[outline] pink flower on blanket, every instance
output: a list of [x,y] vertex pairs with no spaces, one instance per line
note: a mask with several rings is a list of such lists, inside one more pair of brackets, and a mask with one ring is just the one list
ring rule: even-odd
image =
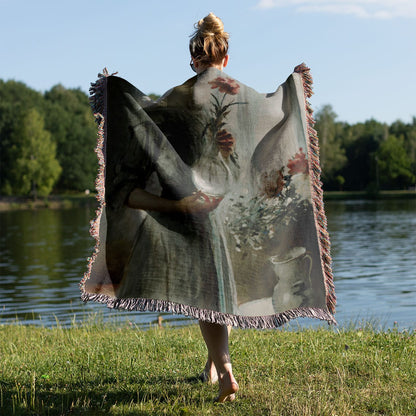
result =
[[212,89],[218,88],[220,93],[221,92],[227,94],[233,95],[237,94],[240,88],[240,85],[234,80],[229,78],[217,77],[215,80],[208,82],[211,86],[211,90]]
[[222,155],[226,158],[232,154],[235,147],[235,143],[236,141],[234,137],[227,131],[225,129],[221,129],[223,130],[218,131],[216,137],[216,141]]
[[307,173],[308,171],[308,161],[305,154],[302,148],[300,148],[298,153],[296,153],[294,158],[290,160],[289,161],[287,165],[289,172],[290,175],[294,175],[298,173]]

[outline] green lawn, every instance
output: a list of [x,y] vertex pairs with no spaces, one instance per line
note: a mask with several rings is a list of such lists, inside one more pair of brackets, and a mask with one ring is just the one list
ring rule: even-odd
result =
[[251,330],[233,330],[229,341],[235,374],[240,386],[236,401],[220,405],[213,403],[217,388],[197,381],[195,377],[202,369],[206,356],[205,347],[197,326],[143,330],[128,324],[113,324],[91,323],[81,327],[47,329],[33,326],[13,325],[0,325],[0,415],[310,415],[416,415],[416,332],[398,331],[376,332],[371,329],[322,329],[261,331]]

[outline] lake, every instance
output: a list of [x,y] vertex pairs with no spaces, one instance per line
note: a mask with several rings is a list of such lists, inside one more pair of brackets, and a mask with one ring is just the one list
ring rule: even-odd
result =
[[[59,322],[63,327],[84,321],[92,314],[99,314],[99,319],[134,323],[141,327],[147,327],[157,321],[157,313],[141,313],[109,310],[105,306],[92,303],[83,304],[80,300],[78,286],[86,267],[86,258],[91,255],[94,242],[88,233],[90,220],[94,215],[95,206],[56,210],[37,210],[0,212],[0,324],[19,323],[54,326]],[[416,330],[416,199],[410,200],[365,200],[329,201],[325,204],[328,218],[328,228],[331,238],[334,275],[338,301],[336,318],[340,326],[361,325],[363,321],[369,321],[381,329],[396,328]],[[194,321],[177,315],[163,314],[163,319],[171,325],[183,325]],[[291,327],[316,325],[316,321],[309,319],[292,320]]]

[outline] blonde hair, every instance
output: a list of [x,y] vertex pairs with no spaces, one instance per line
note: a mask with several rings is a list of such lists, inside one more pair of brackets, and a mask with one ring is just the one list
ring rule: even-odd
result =
[[189,47],[190,53],[192,57],[203,65],[216,64],[220,64],[228,52],[228,44],[229,34],[224,31],[224,26],[222,20],[211,12],[210,14],[200,20],[194,25],[196,30],[191,36]]

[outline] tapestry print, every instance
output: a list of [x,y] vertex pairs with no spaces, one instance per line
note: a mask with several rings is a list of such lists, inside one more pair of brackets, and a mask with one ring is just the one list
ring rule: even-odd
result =
[[[277,327],[295,317],[314,317],[335,323],[333,316],[335,303],[328,238],[319,177],[318,143],[307,98],[311,93],[308,68],[302,65],[273,94],[261,94],[213,67],[168,92],[155,102],[123,79],[105,74],[92,86],[92,98],[101,134],[97,150],[101,166],[97,184],[101,205],[92,228],[97,244],[81,286],[83,299],[106,303],[109,307],[136,310],[169,311],[213,322],[243,327],[266,328]],[[137,187],[168,200],[177,200],[199,192],[202,199],[220,201],[217,207],[206,215],[199,215],[144,211],[127,207],[126,198]]]

